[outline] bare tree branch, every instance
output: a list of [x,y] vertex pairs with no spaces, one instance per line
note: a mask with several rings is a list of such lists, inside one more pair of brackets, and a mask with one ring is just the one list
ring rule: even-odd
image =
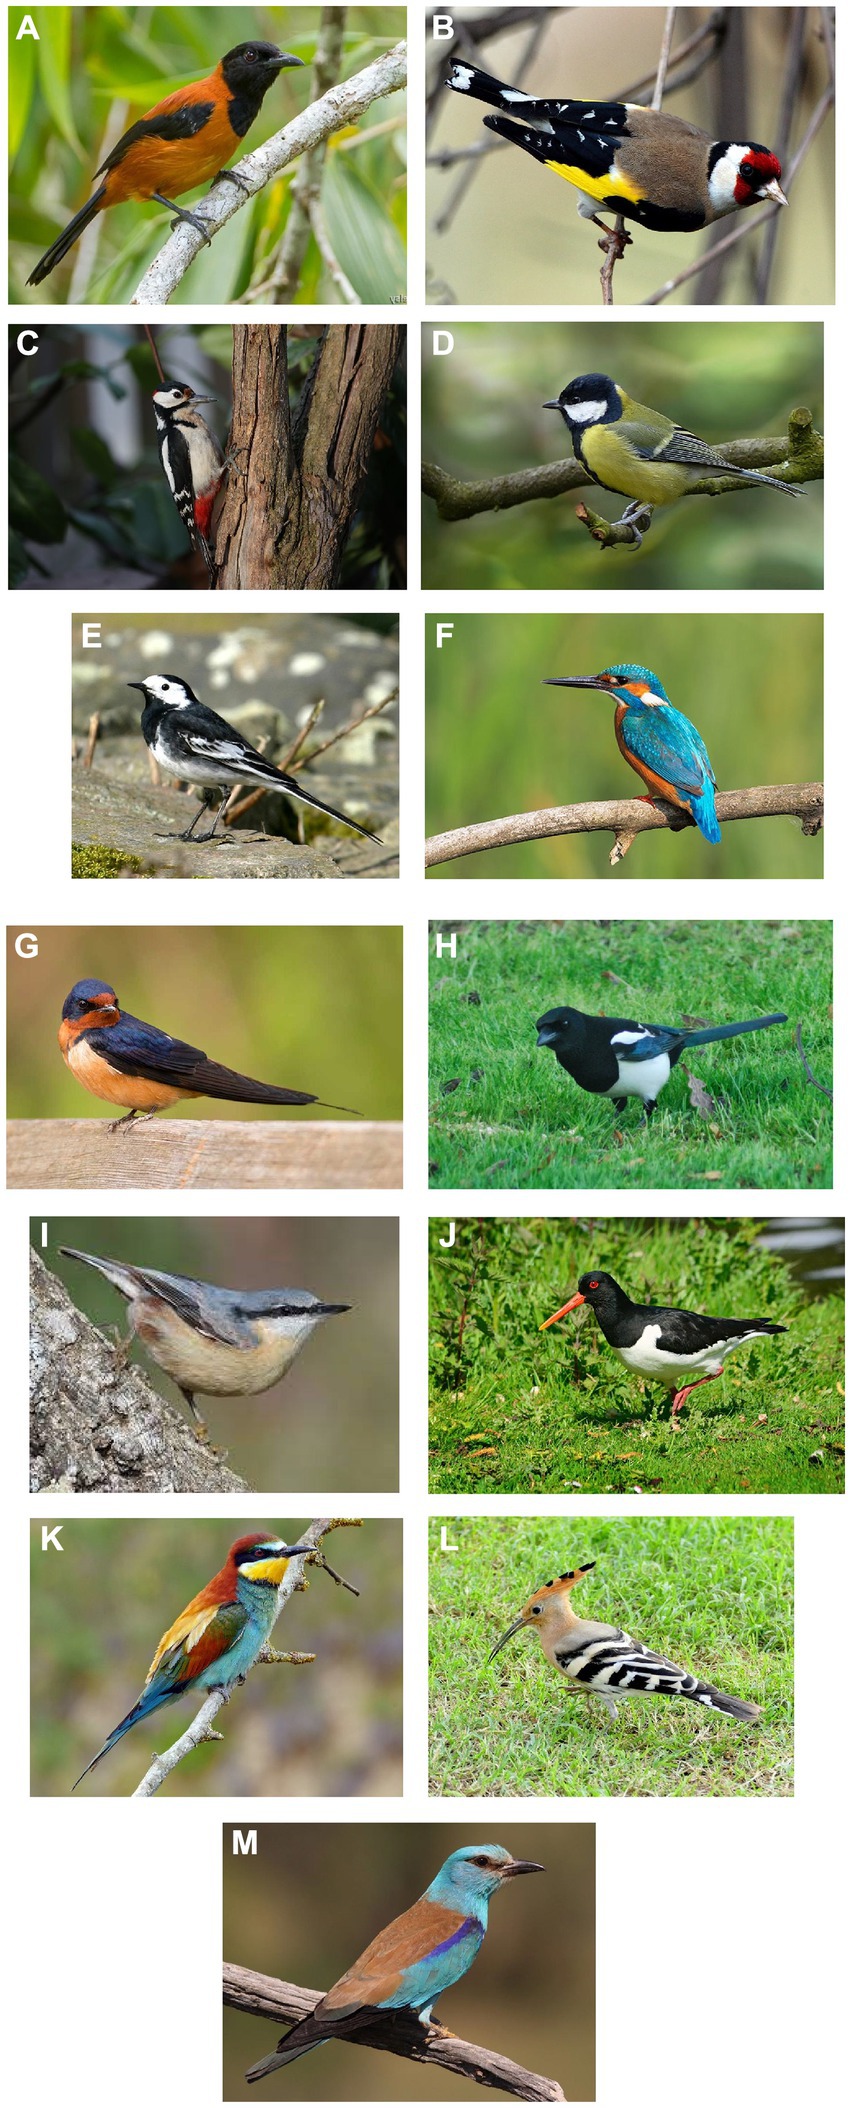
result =
[[[407,46],[401,42],[357,75],[329,90],[281,131],[235,165],[245,190],[220,178],[199,209],[211,237],[261,190],[302,154],[324,145],[334,132],[354,122],[373,102],[405,86],[407,78]],[[131,306],[162,306],[170,299],[202,245],[202,236],[190,225],[180,221],[144,275],[132,297]]]
[[[431,837],[426,843],[426,868],[487,850],[556,836],[610,832],[619,837],[628,832],[631,839],[643,832],[671,828],[675,831],[695,825],[676,807],[635,798],[550,808],[483,822]],[[824,791],[821,782],[758,787],[722,793],[716,799],[717,818],[725,824],[737,820],[789,815],[800,820],[804,834],[817,835],[824,823]]]
[[[231,1684],[209,1691],[194,1719],[182,1736],[166,1751],[155,1757],[132,1797],[152,1797],[183,1758],[205,1742],[224,1739],[212,1727],[213,1720],[230,1699],[237,1683]],[[362,1527],[360,1521],[353,1518],[315,1520],[297,1541],[304,1549],[303,1555],[290,1558],[278,1592],[277,1617],[294,1592],[301,1592],[309,1585],[304,1578],[304,1565],[312,1562],[312,1555],[327,1534],[339,1527]],[[256,1658],[255,1665],[264,1663],[301,1665],[316,1659],[313,1655],[279,1653],[267,1642]],[[337,1583],[359,1593],[327,1567],[320,1554],[315,1562],[326,1570]]]
[[[347,2043],[383,2051],[459,2075],[472,2082],[524,2101],[560,2101],[566,2097],[556,2081],[540,2076],[494,2052],[462,2040],[437,2025],[424,2025],[412,2013],[404,2011],[372,2018],[368,2027],[346,2037]],[[258,1973],[226,1962],[223,1967],[223,2003],[242,2013],[279,2024],[297,2022],[312,2013],[324,1993]]]

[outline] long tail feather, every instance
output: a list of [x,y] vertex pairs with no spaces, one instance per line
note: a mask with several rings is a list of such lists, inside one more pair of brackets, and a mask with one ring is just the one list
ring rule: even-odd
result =
[[83,208],[76,214],[35,266],[26,283],[34,285],[41,283],[56,267],[62,260],[100,210],[106,194],[106,186],[102,185]]

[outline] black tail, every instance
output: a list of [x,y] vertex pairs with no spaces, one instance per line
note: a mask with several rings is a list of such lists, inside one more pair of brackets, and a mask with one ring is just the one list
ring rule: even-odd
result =
[[705,1683],[699,1683],[693,1693],[686,1693],[708,1708],[712,1709],[744,1722],[752,1722],[760,1717],[761,1709],[758,1705],[732,1697]]
[[42,282],[58,265],[101,209],[106,193],[105,183],[72,219],[34,268],[27,281],[28,284],[36,285]]
[[497,109],[511,111],[515,103],[533,100],[518,91],[513,91],[485,72],[463,62],[454,63],[445,79],[444,85],[460,93],[465,93]]
[[278,786],[282,789],[286,788],[292,795],[336,820],[366,838],[382,847],[381,839],[355,821],[349,816],[325,803],[287,777],[283,777]]
[[695,1046],[752,1032],[787,1022],[787,1015],[783,1013],[775,1013],[755,1020],[739,1022],[682,1034],[682,1042],[684,1046]]

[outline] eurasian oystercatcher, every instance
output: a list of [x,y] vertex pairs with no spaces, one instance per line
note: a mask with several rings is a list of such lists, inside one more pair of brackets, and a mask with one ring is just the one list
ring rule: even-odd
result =
[[677,1308],[634,1303],[611,1275],[598,1270],[580,1276],[578,1292],[538,1328],[543,1331],[585,1302],[591,1306],[606,1340],[629,1369],[664,1384],[671,1394],[672,1411],[676,1413],[691,1390],[721,1375],[726,1355],[751,1338],[787,1332],[788,1327],[760,1319],[743,1320],[708,1316]]

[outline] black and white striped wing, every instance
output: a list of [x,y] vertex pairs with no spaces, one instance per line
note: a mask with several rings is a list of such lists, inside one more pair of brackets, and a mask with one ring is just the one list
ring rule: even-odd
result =
[[705,1703],[712,1703],[708,1688],[694,1676],[618,1629],[603,1637],[576,1637],[557,1650],[557,1658],[563,1671],[579,1684],[603,1697],[609,1696],[613,1700],[631,1695],[649,1694],[671,1697],[698,1697],[706,1690]]

